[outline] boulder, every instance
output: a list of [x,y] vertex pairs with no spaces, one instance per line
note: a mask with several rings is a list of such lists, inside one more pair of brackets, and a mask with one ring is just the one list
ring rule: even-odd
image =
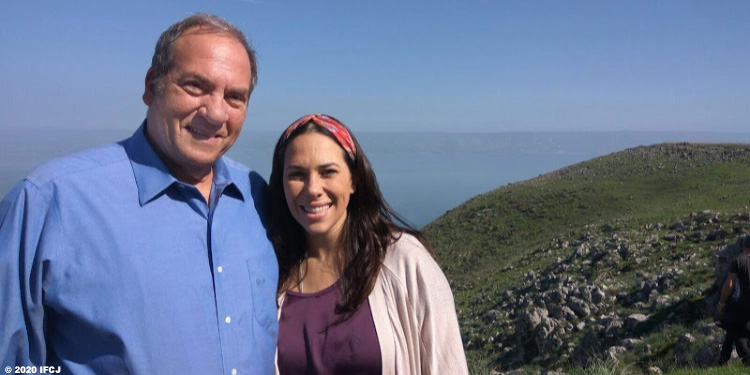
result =
[[719,228],[711,232],[706,236],[705,240],[708,241],[715,241],[726,238],[729,234],[729,232],[723,228]]
[[[712,341],[707,343],[700,348],[695,354],[693,358],[693,365],[700,367],[708,367],[713,366],[718,364],[718,360],[721,348],[721,344],[720,339],[715,339]],[[736,351],[731,352],[735,358],[736,356]]]
[[608,338],[614,338],[618,336],[623,325],[623,322],[619,320],[611,320],[613,321],[609,322],[604,331],[604,336]]
[[670,227],[670,229],[679,232],[683,232],[687,230],[688,228],[688,227],[685,222],[680,221]]
[[560,310],[561,310],[561,312],[562,318],[568,321],[573,321],[577,320],[577,316],[573,310],[566,306],[562,306]]
[[650,318],[646,315],[637,313],[635,314],[631,314],[626,318],[625,323],[625,327],[626,329],[631,331],[635,329],[641,324],[647,321]]
[[621,346],[625,346],[628,349],[632,349],[634,346],[643,342],[643,340],[635,338],[626,338],[621,341]]
[[586,317],[591,313],[590,309],[584,301],[575,297],[569,297],[567,306],[580,318]]
[[602,345],[594,333],[589,331],[585,334],[573,351],[570,358],[574,365],[582,366],[587,364],[592,355],[597,355],[594,353],[599,353],[603,350]]
[[679,336],[674,349],[678,363],[685,365],[690,365],[693,363],[695,351],[692,345],[697,341],[696,338],[689,333],[684,333]]
[[545,353],[550,351],[561,344],[561,340],[553,334],[558,326],[558,322],[554,319],[550,318],[544,318],[535,331],[535,344],[539,353]]

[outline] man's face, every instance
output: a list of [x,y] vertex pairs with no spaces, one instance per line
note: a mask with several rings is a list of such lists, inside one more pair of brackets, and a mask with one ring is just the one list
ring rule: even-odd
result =
[[195,182],[211,175],[213,165],[232,145],[239,135],[246,115],[251,77],[251,66],[245,49],[240,42],[224,34],[187,32],[176,41],[174,52],[174,64],[168,73],[163,77],[161,87],[157,87],[153,72],[149,70],[146,79],[146,89],[142,99],[149,108],[147,118],[147,136],[156,151],[176,178],[185,182]]

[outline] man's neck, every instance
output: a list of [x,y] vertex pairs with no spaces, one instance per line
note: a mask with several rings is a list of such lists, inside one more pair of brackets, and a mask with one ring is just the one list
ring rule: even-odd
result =
[[211,174],[208,178],[197,183],[193,184],[199,191],[204,198],[207,204],[210,206],[210,196],[213,183],[213,170]]
[[195,186],[204,198],[206,202],[210,205],[210,195],[213,182],[213,166],[208,168],[196,168],[192,169],[188,167],[182,166],[172,162],[151,140],[147,130],[145,134],[147,140],[151,146],[170,172],[170,174],[180,181]]
[[179,181],[195,186],[203,196],[206,202],[210,204],[210,195],[214,177],[213,168],[211,168],[207,171],[190,171],[172,164],[163,158],[162,159],[172,175]]

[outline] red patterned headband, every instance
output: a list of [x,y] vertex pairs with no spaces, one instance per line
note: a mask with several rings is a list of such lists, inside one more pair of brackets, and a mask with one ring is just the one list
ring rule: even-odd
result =
[[352,138],[348,130],[337,120],[329,116],[322,114],[309,114],[297,120],[286,129],[283,135],[284,141],[286,142],[291,134],[298,128],[312,121],[314,124],[324,128],[333,134],[340,145],[347,153],[351,160],[355,160],[356,148]]

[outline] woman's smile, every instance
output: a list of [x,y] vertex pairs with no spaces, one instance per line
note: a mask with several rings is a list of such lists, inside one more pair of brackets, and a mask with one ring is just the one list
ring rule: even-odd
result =
[[348,165],[345,160],[345,154],[341,147],[332,139],[324,135],[316,133],[308,133],[295,138],[289,145],[286,152],[283,182],[286,201],[293,217],[305,230],[309,239],[323,239],[327,242],[337,240],[346,221],[349,199],[354,190]]

